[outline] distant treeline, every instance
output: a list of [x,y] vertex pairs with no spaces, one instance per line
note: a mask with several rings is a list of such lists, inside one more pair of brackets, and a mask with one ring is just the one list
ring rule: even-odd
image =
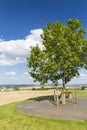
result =
[[37,86],[39,85],[31,84],[27,84],[29,85],[23,84],[19,84],[13,85],[15,84],[11,85],[13,84],[6,84],[4,85],[0,85],[0,88],[5,87],[11,88],[14,87],[28,87]]
[[[0,88],[6,87],[10,88],[15,87],[31,87],[36,86],[34,87],[42,86],[38,84],[2,84],[4,85],[0,85]],[[87,84],[69,84],[65,86],[70,87],[83,87],[81,86],[87,87]],[[54,86],[51,84],[47,84],[44,86]],[[58,86],[62,86],[60,83]]]

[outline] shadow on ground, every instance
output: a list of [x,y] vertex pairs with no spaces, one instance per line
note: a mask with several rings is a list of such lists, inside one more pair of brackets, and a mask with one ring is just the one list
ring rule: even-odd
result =
[[74,99],[66,100],[66,105],[62,105],[60,101],[60,104],[57,106],[53,104],[55,104],[53,100],[55,98],[52,96],[40,96],[42,97],[32,98],[34,99],[29,99],[25,102],[18,104],[16,107],[17,110],[25,113],[39,116],[50,118],[66,119],[69,120],[87,120],[87,97],[84,97],[78,98],[78,104],[75,103]]

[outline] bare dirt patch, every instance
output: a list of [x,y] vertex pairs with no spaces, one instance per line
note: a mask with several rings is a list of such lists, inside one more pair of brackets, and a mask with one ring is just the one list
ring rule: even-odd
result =
[[19,101],[31,98],[39,96],[52,95],[53,94],[53,90],[44,90],[46,91],[39,90],[35,91],[31,90],[25,90],[21,91],[17,91],[5,92],[0,92],[0,105],[2,105],[17,101]]

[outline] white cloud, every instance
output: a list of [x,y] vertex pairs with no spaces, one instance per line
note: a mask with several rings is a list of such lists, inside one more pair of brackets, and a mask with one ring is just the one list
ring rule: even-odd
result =
[[16,76],[16,72],[12,71],[8,72],[6,72],[5,75],[12,76]]
[[18,78],[16,77],[10,77],[8,78],[12,81],[16,80],[17,82]]
[[21,77],[24,78],[26,78],[33,79],[29,73],[28,72],[24,72]]
[[87,82],[87,74],[81,73],[80,74],[79,78],[81,82],[82,79],[83,82]]
[[31,46],[35,46],[37,43],[41,48],[42,44],[42,40],[40,36],[41,33],[42,35],[42,29],[35,29],[37,30],[32,30],[30,31],[30,35],[29,35],[23,39],[19,40],[21,39],[16,40],[4,41],[0,39],[0,65],[14,65],[20,63],[24,63],[26,61],[26,57],[28,57],[30,53],[30,48]]
[[4,40],[0,38],[0,42],[2,42]]
[[29,75],[28,72],[24,72],[23,75]]
[[87,77],[87,74],[85,74],[81,73],[80,76],[83,77]]

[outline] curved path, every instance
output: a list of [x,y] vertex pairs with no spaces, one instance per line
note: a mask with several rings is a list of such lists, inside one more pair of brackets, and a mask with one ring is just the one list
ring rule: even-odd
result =
[[68,99],[66,105],[59,104],[61,105],[56,106],[52,100],[48,99],[43,100],[43,97],[42,100],[37,100],[40,98],[38,98],[35,100],[28,101],[17,105],[16,108],[18,110],[22,112],[30,114],[37,115],[50,118],[66,119],[69,120],[87,120],[87,97],[80,97],[82,98],[78,98],[78,104],[75,104],[73,98],[70,102],[70,99],[68,102]]

